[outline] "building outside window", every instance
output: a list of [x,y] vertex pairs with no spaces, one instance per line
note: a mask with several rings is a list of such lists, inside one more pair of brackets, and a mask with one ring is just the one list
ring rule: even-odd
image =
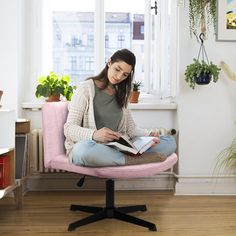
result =
[[108,48],[109,46],[109,35],[105,35],[105,48]]

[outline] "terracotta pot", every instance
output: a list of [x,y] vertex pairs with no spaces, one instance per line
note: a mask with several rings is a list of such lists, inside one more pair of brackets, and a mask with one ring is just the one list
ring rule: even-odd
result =
[[48,102],[56,102],[60,101],[60,95],[53,95],[49,96],[46,100]]
[[140,93],[139,91],[131,91],[130,97],[129,98],[129,102],[132,103],[138,103],[138,101]]

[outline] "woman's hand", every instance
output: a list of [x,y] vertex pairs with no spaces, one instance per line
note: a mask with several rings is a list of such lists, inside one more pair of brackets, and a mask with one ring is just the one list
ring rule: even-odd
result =
[[106,143],[114,140],[118,140],[120,137],[121,136],[120,133],[114,131],[108,128],[104,127],[100,129],[95,131],[93,134],[93,140],[104,143]]
[[160,135],[159,132],[152,132],[148,135],[151,136],[155,137],[153,139],[153,141],[156,142],[152,145],[154,146],[158,144],[159,142],[160,144],[160,138],[159,140]]

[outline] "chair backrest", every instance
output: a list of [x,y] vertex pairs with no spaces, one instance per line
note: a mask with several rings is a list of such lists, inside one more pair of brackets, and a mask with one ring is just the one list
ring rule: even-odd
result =
[[139,178],[151,176],[169,169],[178,161],[177,156],[174,152],[171,156],[169,156],[165,162],[150,163],[139,165],[118,166],[106,167],[100,167],[96,168],[90,167],[77,166],[69,162],[66,153],[64,145],[65,138],[64,135],[64,125],[66,121],[68,113],[68,102],[48,102],[43,105],[42,112],[43,143],[44,147],[44,164],[45,168],[59,169],[71,172],[76,173],[103,178],[116,179],[124,179]]
[[65,139],[64,132],[64,125],[66,121],[68,113],[68,102],[48,102],[43,105],[42,110],[42,127],[43,131],[44,149],[44,164],[45,168],[51,168],[50,164],[51,158],[55,157],[56,156],[65,154],[65,150],[64,143]]

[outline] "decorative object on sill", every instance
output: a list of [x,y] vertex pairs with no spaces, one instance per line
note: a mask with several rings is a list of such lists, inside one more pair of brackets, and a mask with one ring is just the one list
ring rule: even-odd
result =
[[232,171],[235,172],[236,168],[236,138],[235,138],[230,145],[221,151],[217,157],[216,160],[214,171],[215,172],[219,173],[222,169],[227,169]]
[[[1,103],[2,94],[3,96],[3,91],[1,89],[0,92],[0,101]],[[0,102],[0,104],[0,109],[2,106]]]
[[189,17],[190,37],[193,34],[198,36],[199,30],[200,27],[200,33],[204,33],[204,36],[206,36],[206,31],[209,30],[210,25],[213,25],[215,33],[216,31],[216,15],[217,9],[216,4],[217,6],[217,0],[189,0]]
[[[201,45],[199,51],[197,59],[193,59],[194,62],[192,64],[188,65],[185,71],[185,81],[190,84],[188,85],[193,89],[195,89],[195,84],[202,85],[209,84],[213,79],[213,82],[217,82],[219,78],[219,74],[220,68],[216,65],[211,62],[209,63],[207,55],[205,49],[203,41],[204,34],[202,32],[199,36],[199,37],[201,41]],[[202,57],[200,61],[200,56]]]
[[142,82],[140,81],[134,81],[132,85],[132,90],[130,94],[129,101],[131,103],[138,103],[138,101],[140,93],[140,87],[142,86]]
[[38,98],[43,97],[47,98],[46,100],[47,102],[51,102],[60,101],[60,97],[61,95],[67,99],[67,100],[71,100],[71,99],[73,92],[73,87],[69,85],[70,80],[70,76],[66,75],[60,76],[52,71],[47,76],[43,75],[39,77],[39,82],[36,88],[35,96]]
[[227,76],[231,79],[235,81],[236,81],[236,75],[229,66],[228,64],[223,61],[221,61],[220,64],[220,66]]

